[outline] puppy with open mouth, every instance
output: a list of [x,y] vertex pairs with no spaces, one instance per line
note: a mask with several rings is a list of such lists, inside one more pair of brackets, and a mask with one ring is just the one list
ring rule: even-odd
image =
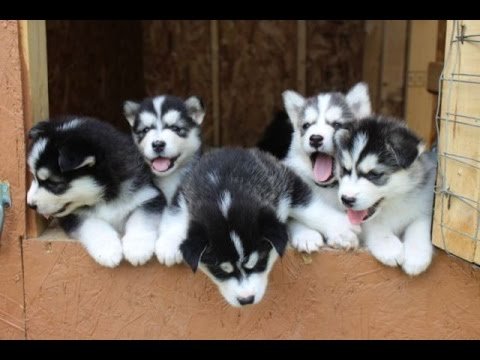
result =
[[363,237],[367,247],[374,257],[384,264],[390,266],[401,266],[408,275],[416,275],[426,270],[431,261],[433,249],[430,235],[436,167],[436,162],[432,153],[424,152],[425,148],[421,140],[400,121],[383,117],[370,117],[354,123],[345,129],[339,130],[335,135],[338,163],[336,169],[339,185],[338,196],[345,208],[350,222],[354,225],[361,225]]

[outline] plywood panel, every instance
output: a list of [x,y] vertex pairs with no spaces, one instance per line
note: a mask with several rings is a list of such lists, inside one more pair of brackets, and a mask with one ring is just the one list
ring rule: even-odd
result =
[[136,268],[124,264],[115,269],[102,268],[93,262],[77,243],[27,241],[24,248],[25,264],[28,339],[68,338],[83,339],[101,338],[128,339],[401,339],[472,339],[480,337],[478,322],[480,315],[480,272],[463,261],[440,253],[436,255],[429,270],[420,277],[410,278],[399,270],[382,266],[368,254],[327,251],[313,255],[311,262],[306,261],[296,252],[288,251],[285,257],[275,264],[266,295],[260,304],[242,309],[232,308],[226,304],[211,281],[200,273],[194,274],[185,266],[166,268],[155,262]]
[[295,89],[297,85],[296,63],[297,59],[297,21],[228,21],[219,21],[220,61],[221,127],[222,145],[235,145],[252,146],[258,141],[266,125],[271,121],[274,110],[282,108],[281,93],[288,88]]
[[[480,51],[477,43],[466,40],[463,44],[458,41],[450,42],[452,31],[458,34],[453,21],[447,21],[447,41],[445,51],[445,79],[442,85],[442,104],[440,125],[439,148],[440,155],[438,185],[439,191],[436,197],[436,210],[434,216],[433,240],[434,244],[467,260],[480,263],[479,247],[480,177],[480,140],[479,115],[480,111],[480,69],[478,65],[480,61]],[[480,33],[480,25],[478,21],[463,20],[457,23],[465,25],[465,35]],[[444,224],[457,234],[445,236]]]
[[372,106],[372,110],[376,113],[378,113],[380,108],[380,98],[381,76],[382,63],[384,30],[385,20],[365,20],[365,40],[363,56],[363,80],[368,84],[370,97]]
[[170,93],[184,98],[193,95],[201,96],[207,106],[207,114],[202,125],[205,142],[210,145],[214,143],[212,83],[212,60],[211,25],[209,21],[166,20],[158,21],[142,21],[143,35],[144,72],[146,91],[149,96]]
[[22,78],[21,76],[23,68],[19,51],[19,35],[17,21],[0,20],[0,45],[2,49],[0,53],[0,133],[2,138],[0,144],[0,180],[10,183],[12,206],[6,210],[5,224],[0,240],[0,339],[25,339],[25,324],[21,243],[26,232],[25,219],[25,192],[26,194],[24,123]]
[[334,91],[332,90],[344,91],[362,79],[363,75],[363,47],[365,39],[365,21],[361,20],[312,20],[307,22],[307,94],[312,95],[322,91]]
[[50,112],[52,116],[67,114],[78,114],[99,117],[111,123],[124,130],[128,130],[128,124],[124,118],[122,107],[123,101],[130,98],[139,99],[144,96],[142,49],[142,30],[140,21],[91,21],[47,20],[48,70],[50,98]]

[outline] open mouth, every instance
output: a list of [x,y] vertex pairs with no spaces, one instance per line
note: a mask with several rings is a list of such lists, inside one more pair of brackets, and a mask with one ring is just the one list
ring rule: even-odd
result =
[[312,162],[313,174],[315,182],[320,185],[329,183],[334,177],[334,158],[326,153],[319,152],[315,152],[310,157]]
[[155,171],[159,173],[162,173],[167,171],[171,169],[174,165],[179,156],[177,156],[173,158],[162,157],[158,157],[151,161],[151,168]]
[[376,212],[379,206],[383,199],[383,198],[379,199],[375,204],[368,208],[363,210],[359,210],[347,209],[347,215],[349,219],[350,222],[354,225],[358,225],[364,222],[373,216]]

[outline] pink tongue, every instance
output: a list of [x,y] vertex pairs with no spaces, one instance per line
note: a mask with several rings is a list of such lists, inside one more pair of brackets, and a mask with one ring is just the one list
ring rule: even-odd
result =
[[357,225],[362,223],[364,218],[367,216],[368,212],[368,210],[361,210],[357,211],[350,209],[347,210],[347,215],[349,219],[352,224]]
[[169,168],[171,161],[170,159],[166,158],[159,157],[152,162],[152,167],[157,171],[161,172],[165,171]]
[[329,179],[332,174],[332,166],[333,164],[332,157],[328,155],[324,154],[318,154],[315,160],[313,171],[315,180],[317,182],[323,182]]

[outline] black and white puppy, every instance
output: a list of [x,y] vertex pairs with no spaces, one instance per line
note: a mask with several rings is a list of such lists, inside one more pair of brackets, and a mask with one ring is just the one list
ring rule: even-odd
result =
[[110,125],[98,120],[82,117],[71,117],[58,121],[44,121],[37,124],[30,130],[29,135],[32,142],[28,157],[28,166],[34,178],[27,195],[28,205],[42,215],[57,218],[61,226],[69,236],[80,241],[89,253],[99,264],[109,267],[116,267],[124,257],[134,265],[143,264],[153,256],[155,241],[158,236],[157,225],[166,202],[164,197],[151,181],[151,175],[130,136],[120,132]]
[[436,170],[436,161],[432,153],[424,152],[424,146],[421,140],[401,122],[389,118],[371,117],[354,123],[347,129],[340,130],[334,135],[337,146],[337,175],[339,179],[339,200],[344,204],[351,224],[362,226],[362,235],[371,254],[385,265],[402,267],[407,274],[416,275],[426,270],[432,260],[432,248],[430,231],[431,227],[434,186]]
[[[132,136],[145,161],[149,165],[154,177],[154,183],[165,195],[170,208],[175,196],[185,177],[199,159],[202,151],[201,127],[205,114],[203,102],[199,97],[193,96],[184,101],[180,98],[169,95],[163,95],[145,99],[140,103],[129,101],[124,102],[124,113],[132,129]],[[160,263],[170,266],[175,263],[179,263],[183,260],[179,254],[175,256],[164,247],[156,245],[155,253]],[[168,234],[170,225],[169,207],[167,209],[159,226],[159,233]]]
[[289,90],[283,93],[284,104],[293,128],[290,145],[283,162],[306,182],[322,204],[322,215],[328,220],[325,227],[320,228],[319,232],[306,228],[304,224],[293,221],[289,225],[292,246],[300,250],[309,252],[318,250],[324,243],[322,236],[326,237],[327,244],[334,247],[350,249],[358,247],[358,237],[359,227],[349,222],[337,197],[338,183],[334,172],[335,158],[334,143],[333,139],[335,131],[355,120],[371,114],[371,106],[368,91],[368,86],[364,83],[358,83],[345,95],[338,92],[321,93],[308,99],[293,91]]
[[256,149],[223,148],[211,151],[205,154],[186,177],[173,206],[162,219],[167,225],[161,233],[158,245],[166,248],[168,253],[183,259],[196,271],[197,266],[217,284],[222,294],[229,304],[236,306],[258,303],[263,297],[268,281],[268,275],[278,255],[282,255],[288,240],[286,224],[287,218],[292,217],[315,229],[327,226],[320,202],[313,195],[309,187],[297,175],[271,155]]

